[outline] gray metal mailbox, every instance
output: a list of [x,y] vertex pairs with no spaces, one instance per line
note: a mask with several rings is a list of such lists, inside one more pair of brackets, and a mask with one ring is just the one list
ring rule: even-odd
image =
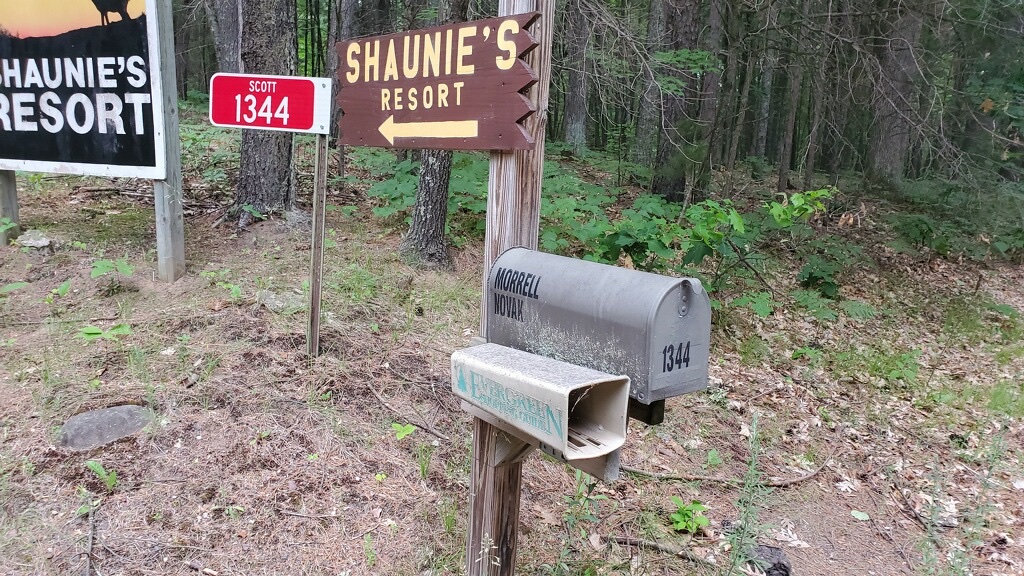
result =
[[512,248],[501,254],[492,267],[487,282],[486,341],[612,374],[624,374],[630,378],[630,416],[649,423],[659,423],[663,416],[663,399],[706,388],[710,342],[710,299],[697,278],[675,278],[548,254],[523,248]]

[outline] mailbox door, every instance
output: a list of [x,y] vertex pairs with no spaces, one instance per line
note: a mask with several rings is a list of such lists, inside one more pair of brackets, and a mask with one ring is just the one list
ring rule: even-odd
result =
[[652,332],[648,340],[651,346],[649,353],[648,397],[636,399],[647,403],[703,389],[707,387],[708,365],[710,342],[710,298],[700,283],[692,279],[682,279],[652,313],[650,322]]

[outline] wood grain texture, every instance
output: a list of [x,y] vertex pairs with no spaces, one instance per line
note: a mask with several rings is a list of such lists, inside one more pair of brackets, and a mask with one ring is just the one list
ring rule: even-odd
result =
[[[481,334],[486,334],[487,299],[486,282],[491,267],[499,254],[506,249],[517,246],[536,248],[538,243],[541,189],[549,87],[551,75],[551,52],[555,4],[553,0],[499,0],[499,16],[536,11],[542,14],[530,29],[538,45],[525,59],[537,74],[538,82],[529,90],[529,97],[536,112],[524,121],[523,126],[534,142],[534,149],[509,152],[495,152],[491,154],[483,278],[484,287],[481,310]],[[472,458],[469,537],[467,543],[467,575],[503,576],[514,574],[517,544],[522,476],[522,460],[533,446],[509,436],[479,418],[474,418],[474,437]]]
[[175,72],[175,54],[173,40],[172,17],[170,3],[157,1],[159,53],[164,119],[164,133],[157,136],[165,139],[166,175],[164,180],[154,181],[154,187],[158,276],[163,282],[174,282],[185,273],[184,221],[182,195],[181,156]]
[[[338,63],[337,78],[341,88],[337,101],[343,113],[340,123],[342,144],[363,146],[460,150],[530,149],[534,144],[520,123],[534,111],[530,100],[520,94],[537,80],[532,68],[521,59],[537,45],[528,28],[540,15],[529,13],[414,30],[395,34],[339,42],[336,46]],[[437,58],[427,57],[427,42],[432,46],[430,53]]]
[[310,293],[309,314],[307,328],[307,354],[311,357],[319,356],[320,316],[322,293],[323,262],[325,238],[325,223],[328,159],[328,135],[318,134],[316,142],[315,176],[313,195],[310,277]]
[[[0,171],[0,218],[7,218],[16,224],[19,223],[18,206],[16,188],[16,177],[14,171]],[[5,232],[0,232],[0,245],[7,245],[11,239],[15,238],[20,235],[20,228],[16,227]]]

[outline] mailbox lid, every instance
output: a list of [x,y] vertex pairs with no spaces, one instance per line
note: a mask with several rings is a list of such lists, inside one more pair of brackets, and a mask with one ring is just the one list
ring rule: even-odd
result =
[[[487,284],[487,320],[486,337],[488,341],[609,373],[626,374],[631,380],[630,396],[645,404],[671,396],[704,388],[707,384],[707,363],[710,341],[710,299],[698,280],[670,277],[538,252],[523,248],[513,248],[502,253],[491,268]],[[690,346],[688,362],[674,363],[679,343]],[[672,370],[667,369],[667,355],[670,344],[673,352]]]

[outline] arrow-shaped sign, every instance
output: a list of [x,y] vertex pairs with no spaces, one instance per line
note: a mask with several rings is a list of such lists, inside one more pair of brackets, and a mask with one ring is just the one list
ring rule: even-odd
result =
[[449,121],[431,121],[398,123],[394,122],[394,116],[390,115],[379,127],[379,131],[393,146],[395,138],[475,138],[478,134],[478,120]]

